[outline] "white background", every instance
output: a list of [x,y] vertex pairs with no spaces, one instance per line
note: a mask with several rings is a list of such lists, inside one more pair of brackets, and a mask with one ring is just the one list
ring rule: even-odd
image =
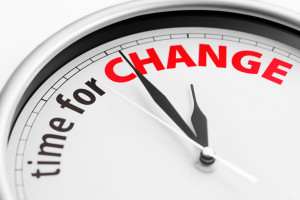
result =
[[[9,76],[18,65],[36,46],[60,29],[72,22],[95,11],[117,4],[128,1],[128,0],[58,0],[0,0],[0,23],[1,27],[0,32],[0,91]],[[300,13],[300,0],[261,0],[261,1],[271,3]]]

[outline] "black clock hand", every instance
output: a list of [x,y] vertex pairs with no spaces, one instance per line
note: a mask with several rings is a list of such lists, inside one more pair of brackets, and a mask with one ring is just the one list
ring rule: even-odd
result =
[[185,134],[192,139],[192,140],[197,141],[196,135],[194,133],[185,122],[170,102],[163,93],[159,91],[156,87],[141,74],[126,57],[120,50],[119,52],[123,58],[131,67],[135,72],[138,77],[148,92],[159,107],[170,117]]
[[207,119],[206,117],[200,109],[197,103],[197,102],[194,90],[193,84],[191,84],[191,88],[194,104],[194,109],[191,118],[192,123],[197,135],[197,139],[198,143],[202,145],[203,147],[207,147],[208,145],[208,136],[207,123]]

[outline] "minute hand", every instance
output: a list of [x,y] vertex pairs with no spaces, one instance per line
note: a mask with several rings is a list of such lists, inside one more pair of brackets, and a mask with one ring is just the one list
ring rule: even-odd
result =
[[149,81],[139,72],[121,51],[119,51],[119,52],[122,57],[131,67],[135,72],[137,76],[153,99],[160,108],[170,117],[185,134],[190,138],[195,141],[196,141],[196,137],[194,133],[185,122],[164,94],[161,92]]

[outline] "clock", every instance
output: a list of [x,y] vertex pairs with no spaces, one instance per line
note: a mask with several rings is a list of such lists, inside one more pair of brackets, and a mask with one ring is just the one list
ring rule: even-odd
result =
[[300,136],[300,66],[300,38],[299,15],[270,5],[252,1],[235,2],[231,1],[178,1],[163,0],[159,1],[134,1],[91,14],[63,29],[42,44],[23,61],[5,86],[0,97],[0,195],[3,200],[100,199],[246,199],[299,199],[300,161],[298,157]]

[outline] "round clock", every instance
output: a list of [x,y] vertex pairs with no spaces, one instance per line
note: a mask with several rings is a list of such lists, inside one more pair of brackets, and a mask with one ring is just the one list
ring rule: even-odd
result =
[[280,199],[299,200],[300,168],[300,122],[300,16],[272,6],[252,1],[179,1],[161,0],[157,1],[135,1],[94,13],[68,26],[43,43],[22,62],[1,93],[0,101],[0,195],[3,200],[119,199],[203,199],[207,200],[224,199]]

